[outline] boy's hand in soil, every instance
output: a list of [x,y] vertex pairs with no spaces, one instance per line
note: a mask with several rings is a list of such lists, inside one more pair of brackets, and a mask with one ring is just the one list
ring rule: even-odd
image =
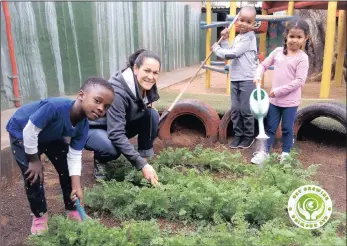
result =
[[158,177],[154,169],[150,164],[146,164],[142,169],[142,171],[144,178],[151,182],[151,183],[153,186],[157,186],[159,184],[158,179]]
[[44,179],[44,167],[40,160],[38,159],[34,160],[29,162],[29,166],[26,172],[25,171],[25,175],[28,175],[26,179],[27,180],[32,184],[35,183],[38,177],[40,178],[40,183],[43,183]]
[[79,200],[81,205],[83,206],[83,197],[84,199],[83,191],[80,184],[80,176],[74,175],[75,176],[71,176],[72,186],[71,199],[75,204],[75,202],[78,197]]

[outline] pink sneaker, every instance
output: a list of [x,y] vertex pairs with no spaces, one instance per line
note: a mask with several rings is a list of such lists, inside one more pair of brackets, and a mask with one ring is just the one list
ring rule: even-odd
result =
[[34,235],[38,235],[47,230],[48,230],[48,217],[47,213],[40,217],[37,217],[33,215],[32,225],[31,229],[31,233]]
[[82,219],[79,214],[78,211],[74,210],[73,211],[67,210],[66,212],[68,220],[69,219],[74,220],[79,222],[83,220]]

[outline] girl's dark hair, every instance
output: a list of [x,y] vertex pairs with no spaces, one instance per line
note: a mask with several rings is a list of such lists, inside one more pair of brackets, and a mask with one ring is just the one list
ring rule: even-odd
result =
[[308,39],[306,40],[305,49],[306,53],[310,56],[309,52],[310,53],[314,54],[314,50],[312,41],[310,35],[310,29],[308,23],[304,20],[300,19],[296,19],[294,20],[289,21],[286,27],[285,33],[284,42],[283,54],[287,55],[288,52],[287,47],[287,36],[290,30],[294,28],[303,30],[305,35]]
[[138,67],[140,67],[142,65],[145,58],[152,58],[158,61],[161,67],[161,61],[159,56],[155,53],[151,51],[143,49],[140,49],[136,51],[128,58],[127,67],[130,67],[132,70],[134,65],[135,65]]

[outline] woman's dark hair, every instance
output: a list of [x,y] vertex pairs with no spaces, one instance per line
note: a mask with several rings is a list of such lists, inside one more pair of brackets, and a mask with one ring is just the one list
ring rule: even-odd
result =
[[285,33],[284,42],[283,54],[287,55],[288,52],[287,47],[287,36],[290,30],[294,28],[303,30],[305,35],[308,39],[306,40],[305,49],[306,53],[309,54],[311,47],[311,52],[314,53],[314,50],[312,42],[310,35],[310,29],[308,23],[304,20],[300,19],[297,19],[289,21],[286,27]]
[[126,65],[132,69],[135,64],[138,68],[139,67],[142,65],[145,58],[152,58],[158,61],[161,67],[161,61],[159,56],[155,53],[151,51],[143,49],[140,49],[136,51],[131,55],[130,56]]

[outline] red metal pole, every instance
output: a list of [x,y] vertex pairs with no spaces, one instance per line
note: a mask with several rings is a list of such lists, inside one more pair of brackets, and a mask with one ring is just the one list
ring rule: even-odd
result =
[[11,65],[12,71],[12,75],[11,77],[13,85],[13,89],[15,105],[17,107],[21,107],[20,100],[19,86],[18,79],[18,73],[17,69],[16,62],[14,47],[12,36],[9,7],[8,9],[8,3],[5,1],[3,1],[2,4],[5,17],[6,27],[6,31],[7,35],[9,52]]

